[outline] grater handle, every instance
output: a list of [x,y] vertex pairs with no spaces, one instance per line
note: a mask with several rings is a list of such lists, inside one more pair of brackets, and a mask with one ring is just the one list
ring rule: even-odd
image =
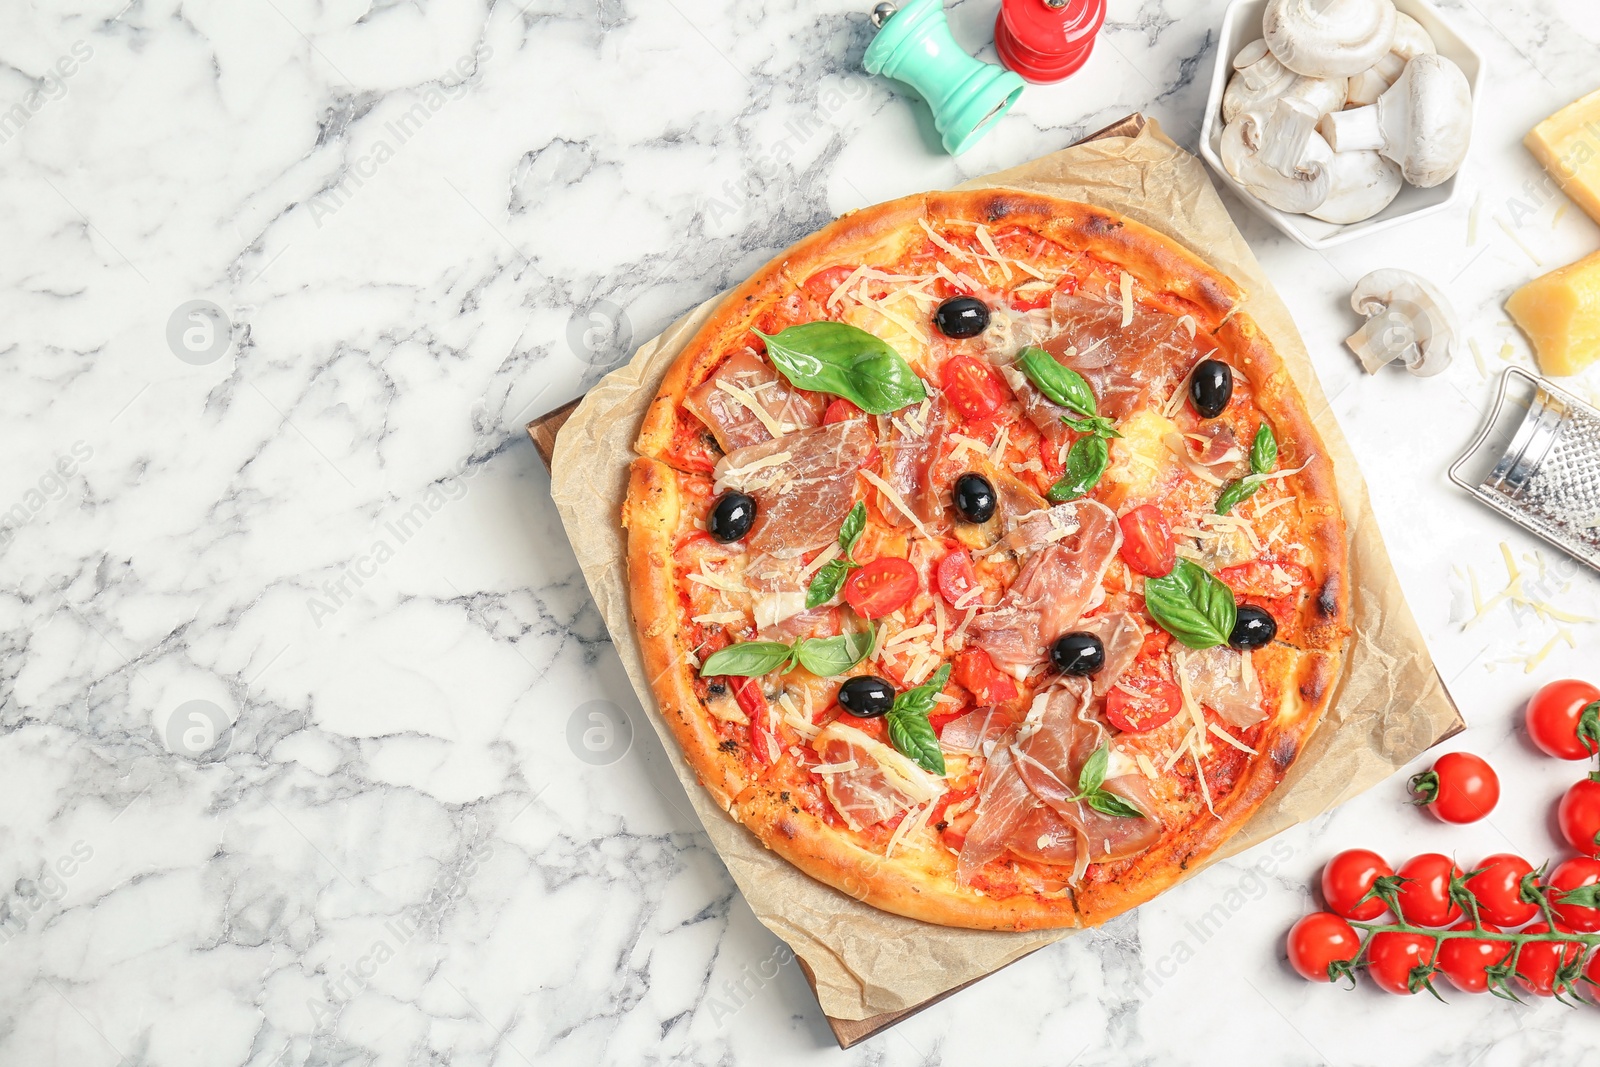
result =
[[1538,389],[1539,380],[1520,368],[1512,366],[1506,369],[1502,376],[1493,407],[1479,433],[1463,453],[1450,467],[1447,472],[1449,479],[1458,486],[1471,492],[1478,487],[1461,476],[1461,470],[1478,452],[1488,439],[1503,410],[1507,399],[1509,386],[1513,377],[1521,378]]

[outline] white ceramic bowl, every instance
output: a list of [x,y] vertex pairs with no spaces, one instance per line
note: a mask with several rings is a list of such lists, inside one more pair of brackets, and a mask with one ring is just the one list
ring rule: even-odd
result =
[[[1407,185],[1384,211],[1362,222],[1343,225],[1327,223],[1305,215],[1280,211],[1256,198],[1229,175],[1219,156],[1223,124],[1221,113],[1223,95],[1232,70],[1231,61],[1245,45],[1261,38],[1266,0],[1233,0],[1226,11],[1201,134],[1201,154],[1222,182],[1234,190],[1248,206],[1305,247],[1321,249],[1348,242],[1445,209],[1465,194],[1459,173],[1437,187],[1423,189]],[[1462,69],[1472,90],[1475,130],[1485,68],[1481,55],[1451,27],[1442,14],[1426,0],[1395,0],[1395,8],[1417,20],[1434,40],[1437,51]]]

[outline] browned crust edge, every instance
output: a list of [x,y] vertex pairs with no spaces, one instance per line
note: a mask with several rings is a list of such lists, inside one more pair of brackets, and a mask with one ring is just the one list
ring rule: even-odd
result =
[[678,592],[672,566],[674,536],[680,509],[677,475],[666,463],[642,457],[631,464],[628,491],[623,510],[623,525],[628,530],[627,561],[631,610],[645,668],[663,718],[667,721],[690,767],[723,809],[729,809],[746,780],[741,756],[721,750],[707,713],[692,685],[693,674],[685,657],[686,643],[680,631]]

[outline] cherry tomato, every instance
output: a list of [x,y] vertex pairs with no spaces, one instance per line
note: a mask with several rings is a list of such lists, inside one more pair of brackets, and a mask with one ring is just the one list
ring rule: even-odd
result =
[[[1436,962],[1439,968],[1456,988],[1467,993],[1484,993],[1489,985],[1487,969],[1502,963],[1512,950],[1512,942],[1472,938],[1451,938],[1443,941],[1438,949]],[[1474,930],[1473,922],[1466,920],[1450,928],[1455,931]],[[1501,928],[1485,921],[1482,925],[1484,931],[1499,933]]]
[[779,745],[770,728],[768,712],[768,705],[757,678],[743,677],[733,681],[735,699],[750,721],[751,741],[752,750],[758,762],[768,764],[774,763],[779,753]]
[[1600,1004],[1600,951],[1594,951],[1591,956],[1583,974],[1590,984],[1589,989],[1591,998],[1595,999],[1596,1004]]
[[1534,867],[1522,858],[1511,853],[1489,855],[1474,868],[1478,873],[1467,879],[1466,884],[1478,901],[1480,916],[1508,928],[1520,927],[1539,916],[1539,906],[1522,899],[1520,893],[1523,879],[1532,873]]
[[1008,294],[1011,305],[1014,309],[1023,311],[1036,310],[1047,306],[1051,301],[1055,292],[1074,293],[1079,285],[1075,275],[1065,274],[1053,289],[1035,285],[1031,295],[1024,295],[1014,291]]
[[1009,391],[997,372],[986,363],[970,356],[958,355],[944,362],[940,370],[940,385],[945,396],[967,419],[981,419],[995,412],[1008,399]]
[[[1564,861],[1551,872],[1545,882],[1553,908],[1561,924],[1575,931],[1589,933],[1600,931],[1600,860],[1588,857],[1577,857]],[[1572,894],[1571,899],[1564,902],[1564,896]]]
[[907,603],[918,590],[918,577],[915,569],[909,561],[898,557],[884,557],[873,561],[852,573],[844,584],[844,596],[848,604],[864,618],[873,619],[886,615]]
[[820,270],[807,278],[802,287],[811,295],[817,299],[825,302],[854,272],[853,268],[845,266],[837,266]]
[[1337,854],[1324,867],[1321,878],[1321,886],[1324,899],[1330,910],[1343,917],[1360,921],[1371,921],[1384,914],[1389,909],[1380,897],[1364,898],[1379,878],[1392,877],[1394,872],[1387,862],[1375,852],[1363,849],[1350,849]]
[[[1564,991],[1576,976],[1572,974],[1577,960],[1584,947],[1581,942],[1558,941],[1526,942],[1520,950],[1515,969],[1519,983],[1529,992],[1539,996],[1552,996],[1559,982]],[[1521,932],[1528,934],[1550,933],[1551,929],[1546,923],[1540,922],[1527,927]],[[1556,932],[1570,932],[1557,925]]]
[[1448,895],[1451,877],[1462,873],[1448,857],[1435,853],[1417,855],[1402,865],[1397,874],[1401,879],[1409,879],[1401,885],[1398,896],[1401,915],[1410,924],[1426,927],[1445,927],[1457,921],[1462,917],[1461,907]]
[[1422,934],[1399,932],[1380,932],[1373,935],[1369,944],[1367,958],[1369,973],[1379,987],[1391,993],[1406,995],[1416,993],[1426,986],[1432,974],[1432,960],[1435,947],[1434,939]]
[[1596,736],[1600,734],[1600,689],[1586,682],[1568,679],[1552,682],[1541,688],[1530,701],[1526,710],[1526,723],[1529,735],[1534,744],[1548,755],[1571,760],[1583,760],[1593,754]]
[[[963,549],[955,549],[946,554],[939,563],[936,570],[936,582],[940,593],[948,603],[954,606],[979,586],[969,554]],[[977,598],[973,598],[961,606],[970,608]]]
[[1458,824],[1475,822],[1491,812],[1499,801],[1500,786],[1497,774],[1485,760],[1471,753],[1453,752],[1441,756],[1429,771],[1414,776],[1410,782],[1410,790],[1419,798],[1415,801],[1443,822]]
[[1122,732],[1141,733],[1155,729],[1171,721],[1182,708],[1182,696],[1177,686],[1158,678],[1135,679],[1114,686],[1106,693],[1105,716],[1112,726]]
[[1019,694],[1014,681],[998,669],[985,651],[977,648],[969,648],[955,655],[952,666],[952,677],[957,683],[971,692],[976,703],[981,706],[989,706],[1013,699]]
[[1352,960],[1360,949],[1360,940],[1354,929],[1342,918],[1328,912],[1316,912],[1301,918],[1290,930],[1287,941],[1288,960],[1293,968],[1303,977],[1312,981],[1330,982],[1334,979],[1336,971],[1330,971],[1331,965]]
[[1591,777],[1574,784],[1563,796],[1558,806],[1558,821],[1562,834],[1575,850],[1587,856],[1600,857],[1600,781]]
[[823,420],[824,424],[830,424],[865,417],[864,411],[848,399],[842,398],[836,398],[830,402],[825,410]]
[[1118,520],[1124,537],[1120,553],[1129,567],[1140,574],[1152,577],[1162,577],[1171,572],[1176,560],[1175,545],[1169,524],[1161,511],[1153,505],[1146,504],[1132,509]]

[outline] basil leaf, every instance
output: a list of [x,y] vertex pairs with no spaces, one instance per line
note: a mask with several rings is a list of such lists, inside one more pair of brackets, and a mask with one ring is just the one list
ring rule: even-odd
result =
[[874,631],[870,628],[866,631],[844,634],[828,638],[809,638],[801,640],[795,648],[795,657],[799,665],[819,677],[832,677],[845,673],[863,660],[872,647],[874,636]]
[[1202,568],[1187,559],[1179,558],[1168,576],[1146,579],[1144,585],[1147,610],[1156,622],[1189,648],[1202,649],[1227,643],[1236,621],[1237,606],[1231,590]]
[[1069,451],[1064,474],[1047,492],[1048,499],[1055,503],[1064,503],[1086,495],[1098,482],[1109,464],[1108,446],[1103,438],[1096,436],[1078,438]]
[[866,510],[863,501],[857,501],[851,509],[841,525],[838,542],[846,557],[850,556],[864,531],[866,520]]
[[1080,771],[1078,787],[1081,794],[1092,795],[1099,791],[1109,765],[1109,742],[1103,742],[1086,761]]
[[896,696],[892,711],[928,715],[935,703],[935,699],[947,683],[951,673],[951,664],[945,663],[925,682]]
[[1250,465],[1253,473],[1263,475],[1271,473],[1276,466],[1278,455],[1278,445],[1270,425],[1264,421],[1254,437],[1250,452]]
[[1087,796],[1084,800],[1092,809],[1111,816],[1129,818],[1144,818],[1146,814],[1120,796],[1109,791],[1099,790]]
[[897,709],[890,712],[887,717],[887,728],[890,741],[897,750],[931,773],[941,775],[946,774],[946,767],[938,739],[926,715]]
[[1036,346],[1027,346],[1018,355],[1016,363],[1032,384],[1052,402],[1084,416],[1096,416],[1095,396],[1087,381],[1075,370],[1061,364],[1045,350]]
[[765,641],[752,641],[731,645],[712,654],[703,664],[700,671],[702,677],[725,675],[752,677],[761,676],[784,667],[791,658],[792,652],[790,646],[781,642]]
[[1074,432],[1082,434],[1089,434],[1108,439],[1123,437],[1115,428],[1114,422],[1110,418],[1099,416],[1093,416],[1075,420],[1070,417],[1064,416],[1062,420]]
[[852,566],[846,560],[836,558],[823,565],[814,576],[808,587],[806,601],[806,609],[812,609],[822,605],[837,595]]
[[1239,480],[1228,483],[1224,488],[1218,498],[1215,510],[1218,515],[1227,515],[1232,508],[1254,494],[1260,487],[1261,483],[1248,480]]
[[844,323],[821,321],[790,326],[772,337],[755,331],[767,344],[767,354],[774,365],[794,386],[844,397],[868,413],[884,415],[927,398],[926,386],[907,363],[889,344],[863,329]]

